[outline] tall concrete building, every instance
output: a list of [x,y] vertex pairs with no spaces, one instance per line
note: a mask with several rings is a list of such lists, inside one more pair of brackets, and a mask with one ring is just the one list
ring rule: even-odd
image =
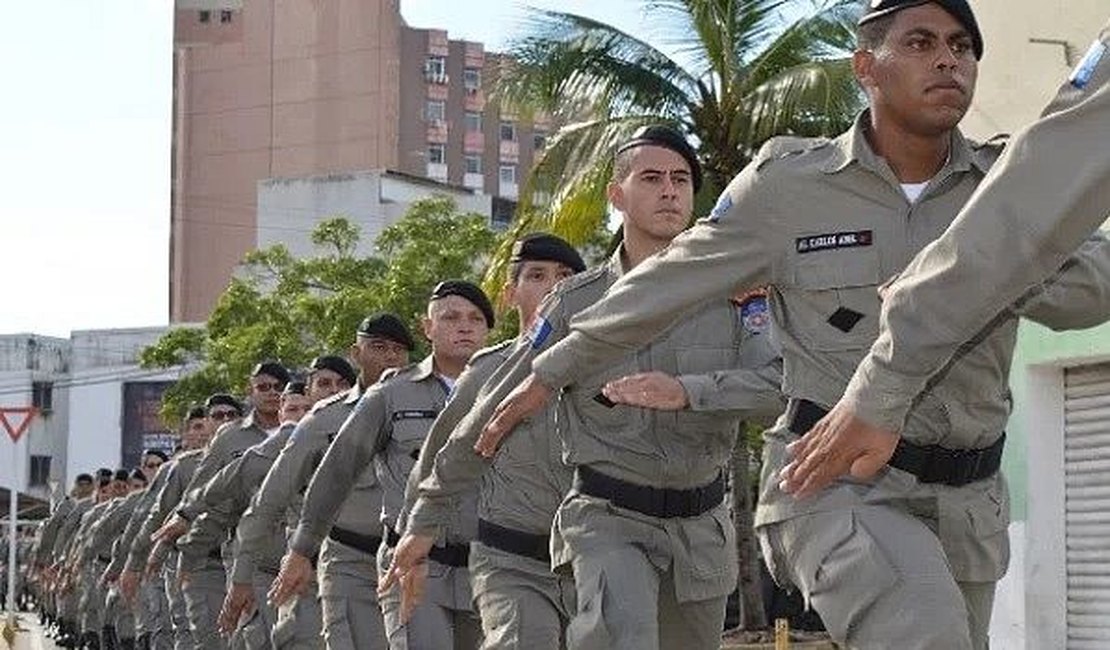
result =
[[[548,130],[500,111],[489,95],[501,59],[478,43],[449,40],[446,30],[410,28],[400,16],[399,0],[331,0],[323,2],[268,0],[175,0],[170,319],[174,322],[204,321],[243,255],[258,245],[257,201],[259,181],[383,170],[430,178],[492,196],[491,209],[494,220],[508,220],[524,172],[530,168],[536,147],[542,147]],[[303,228],[307,231],[325,215],[305,215]]]

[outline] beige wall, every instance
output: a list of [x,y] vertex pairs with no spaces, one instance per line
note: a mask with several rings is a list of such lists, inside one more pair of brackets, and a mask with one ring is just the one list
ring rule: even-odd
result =
[[252,249],[256,240],[256,188],[258,180],[280,176],[303,176],[344,170],[393,167],[397,163],[399,38],[402,23],[397,0],[331,0],[327,2],[275,2],[271,0],[244,0],[229,22],[221,22],[220,11],[214,11],[207,24],[200,23],[197,9],[178,10],[175,22],[174,136],[170,317],[173,322],[205,320],[243,254]]
[[[962,125],[965,132],[977,138],[985,138],[1000,133],[1012,133],[1035,118],[1094,40],[1098,30],[1110,16],[1110,0],[973,0],[972,5],[984,35],[985,53],[980,69],[976,101]],[[1067,50],[1060,44],[1031,42],[1036,40],[1065,41],[1069,46]]]

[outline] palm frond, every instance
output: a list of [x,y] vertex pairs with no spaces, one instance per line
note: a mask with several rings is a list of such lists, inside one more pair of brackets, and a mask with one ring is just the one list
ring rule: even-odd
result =
[[744,101],[748,109],[747,132],[741,140],[754,149],[771,136],[781,134],[814,135],[835,133],[846,128],[862,105],[862,97],[855,82],[850,59],[844,58],[836,60],[804,62],[782,71],[754,89]]

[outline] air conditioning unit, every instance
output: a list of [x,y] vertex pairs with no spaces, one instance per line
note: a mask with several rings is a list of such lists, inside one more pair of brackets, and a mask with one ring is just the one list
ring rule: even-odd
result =
[[428,121],[429,127],[437,129],[447,129],[447,122],[442,119],[432,119]]

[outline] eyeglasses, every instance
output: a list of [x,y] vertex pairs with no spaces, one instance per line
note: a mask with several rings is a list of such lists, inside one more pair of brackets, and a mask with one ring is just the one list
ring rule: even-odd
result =
[[228,420],[238,417],[239,413],[234,410],[214,410],[209,413],[210,418],[217,421]]
[[284,388],[284,384],[277,382],[259,382],[252,384],[252,389],[257,392],[279,392]]

